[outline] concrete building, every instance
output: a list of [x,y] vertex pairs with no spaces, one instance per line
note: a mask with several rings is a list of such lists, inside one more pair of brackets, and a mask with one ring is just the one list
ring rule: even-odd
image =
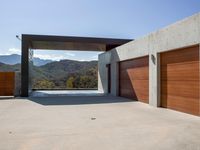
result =
[[156,107],[164,107],[196,115],[200,115],[200,93],[199,82],[200,75],[199,71],[200,49],[200,13],[199,13],[177,22],[165,28],[159,30],[143,37],[127,43],[102,54],[99,55],[99,83],[98,87],[102,92],[109,93],[109,91],[112,95],[125,97],[144,102]]
[[106,94],[109,93],[115,96],[120,96],[150,104],[151,105],[157,107],[164,107],[195,115],[200,115],[200,94],[199,90],[200,80],[199,66],[200,54],[200,12],[190,17],[157,31],[136,40],[118,39],[86,38],[47,36],[23,35],[22,38],[22,74],[21,83],[22,87],[21,92],[21,96],[28,96],[31,89],[29,87],[31,83],[30,78],[31,76],[29,72],[31,59],[31,49],[44,49],[85,50],[94,50],[105,51],[99,57],[98,67],[99,71],[98,82],[98,90]]

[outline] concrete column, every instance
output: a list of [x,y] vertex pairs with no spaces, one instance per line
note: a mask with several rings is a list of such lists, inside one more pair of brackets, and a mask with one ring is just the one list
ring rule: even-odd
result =
[[118,96],[119,86],[119,67],[118,62],[111,62],[111,94],[115,96]]
[[108,80],[107,79],[107,75],[106,77],[107,73],[106,67],[103,67],[103,65],[99,63],[98,64],[98,90],[103,93],[107,93],[107,89],[108,91],[107,86],[107,82]]
[[29,71],[28,69],[29,73],[29,85],[28,86],[29,96],[32,92],[32,87],[33,81],[32,83],[33,71],[33,51],[30,47],[28,50],[29,54],[28,52],[29,57],[28,55],[29,59],[29,63],[28,61],[29,65]]
[[22,53],[21,57],[22,55],[21,62],[21,96],[24,97],[28,97],[29,93],[28,91],[29,87],[28,88],[29,78],[29,51],[28,42],[26,38],[22,35]]
[[98,58],[98,90],[103,93],[107,93],[108,89],[107,90],[108,86],[107,86],[108,84],[108,80],[107,73],[108,75],[106,65],[105,60],[106,62],[106,60],[104,55],[99,55]]
[[159,54],[155,52],[150,52],[149,57],[149,104],[156,107],[160,106],[160,54]]

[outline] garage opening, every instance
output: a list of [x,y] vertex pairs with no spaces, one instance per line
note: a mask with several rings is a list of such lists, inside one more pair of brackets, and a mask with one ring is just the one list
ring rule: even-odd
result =
[[161,59],[161,105],[162,107],[171,109],[191,114],[195,115],[199,115],[200,113],[200,96],[199,80],[200,76],[199,75],[199,62],[200,64],[199,57],[199,46],[191,46],[193,47],[184,48],[167,52],[161,53],[160,57]]
[[119,96],[120,96],[140,101],[145,103],[149,103],[149,58],[148,56],[144,56],[146,57],[137,58],[120,62],[119,63]]

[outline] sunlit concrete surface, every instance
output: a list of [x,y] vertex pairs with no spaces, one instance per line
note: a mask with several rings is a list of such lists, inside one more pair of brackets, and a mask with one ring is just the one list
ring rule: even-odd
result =
[[97,90],[37,90],[35,91],[34,91],[31,93],[31,97],[48,97],[63,96],[100,96],[105,95],[105,94]]
[[68,97],[50,97],[22,99],[0,99],[0,150],[156,150],[200,150],[200,117],[190,115],[166,109],[153,107],[143,103],[128,100],[123,98],[107,96],[79,96],[72,96]]

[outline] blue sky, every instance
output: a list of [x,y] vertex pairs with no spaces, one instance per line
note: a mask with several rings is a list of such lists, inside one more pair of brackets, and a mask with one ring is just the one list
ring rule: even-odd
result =
[[[196,13],[200,12],[200,0],[1,0],[0,3],[0,54],[20,53],[21,46],[20,41],[15,38],[15,35],[28,34],[62,35],[67,36],[83,36],[96,37],[121,38],[136,39],[144,35],[168,25]],[[66,59],[91,60],[96,58],[97,53],[94,52],[90,53],[84,53],[69,51],[37,51],[34,55],[43,58],[54,58],[55,60]]]

